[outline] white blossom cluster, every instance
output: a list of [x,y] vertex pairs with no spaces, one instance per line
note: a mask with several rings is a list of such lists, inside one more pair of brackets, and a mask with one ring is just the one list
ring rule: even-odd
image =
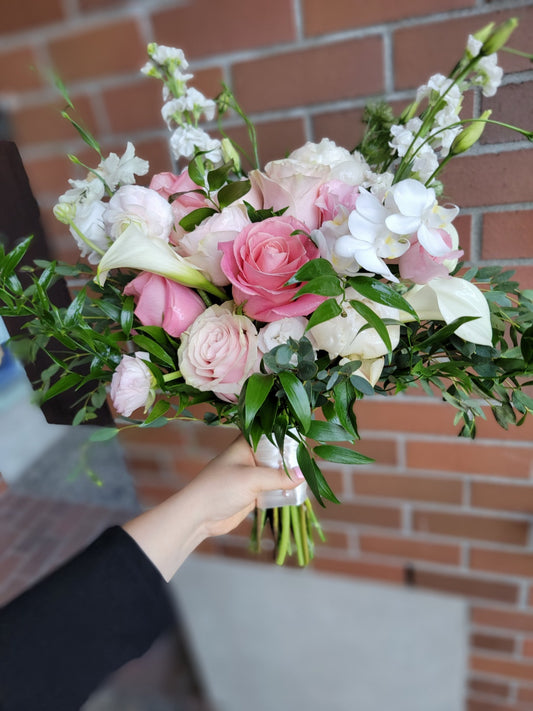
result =
[[173,156],[177,160],[183,158],[190,160],[198,152],[203,152],[206,159],[216,166],[223,162],[221,142],[212,138],[198,124],[203,115],[208,122],[214,118],[216,106],[215,102],[207,98],[195,88],[187,86],[187,82],[194,76],[187,72],[188,63],[181,50],[163,46],[153,43],[147,48],[151,60],[141,69],[144,74],[158,78],[164,82],[162,116],[172,133],[170,143]]

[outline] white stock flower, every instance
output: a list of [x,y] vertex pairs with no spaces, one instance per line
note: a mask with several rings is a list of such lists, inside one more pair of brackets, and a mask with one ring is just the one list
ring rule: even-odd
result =
[[483,42],[471,35],[468,36],[467,44],[466,48],[467,52],[471,58],[478,56],[482,46],[483,46]]
[[503,75],[503,70],[497,63],[497,54],[494,53],[480,59],[476,68],[479,73],[472,81],[473,85],[478,85],[482,87],[482,92],[485,97],[490,97],[494,95],[500,85]]
[[[314,326],[309,330],[317,349],[327,351],[331,359],[341,356],[354,360],[363,360],[378,358],[385,355],[388,351],[386,346],[374,328],[366,328],[368,322],[347,302],[342,304],[343,314]],[[400,314],[397,309],[382,305],[363,297],[350,287],[346,291],[346,298],[362,302],[369,307],[381,318],[398,320]],[[393,350],[397,346],[399,339],[400,327],[397,325],[387,326]],[[342,297],[338,297],[337,301],[341,303]]]
[[402,255],[410,246],[409,240],[401,236],[393,234],[391,229],[387,225],[387,220],[392,213],[376,196],[364,189],[360,190],[355,209],[348,218],[349,233],[339,238],[335,244],[334,251],[337,256],[346,259],[350,258],[366,270],[381,275],[394,282],[398,281],[383,260],[389,258],[393,259]]
[[196,122],[203,113],[209,122],[214,118],[216,106],[215,102],[207,98],[200,92],[193,88],[188,88],[185,94],[181,97],[172,99],[165,103],[161,110],[162,116],[170,130],[173,121],[178,124],[182,123],[181,113],[190,112],[194,117]]
[[431,76],[427,84],[418,88],[415,101],[419,102],[428,97],[431,98],[432,92],[436,92],[456,114],[459,111],[462,100],[462,93],[457,84],[447,77],[441,74],[436,74]]
[[388,193],[386,200],[386,205],[390,212],[385,220],[387,228],[398,235],[411,235],[416,233],[420,244],[430,254],[437,257],[447,255],[450,249],[438,231],[445,228],[455,218],[459,211],[457,207],[445,208],[438,205],[434,189],[425,187],[421,182],[413,179],[406,179],[392,186]]
[[[78,206],[75,216],[69,229],[80,250],[80,256],[88,258],[89,263],[96,264],[100,261],[101,254],[90,247],[94,245],[103,252],[108,248],[110,241],[107,235],[104,223],[103,216],[107,208],[106,204],[98,200],[91,202],[83,203]],[[91,243],[89,244],[80,236],[79,231]]]
[[203,130],[190,125],[184,125],[176,128],[171,137],[170,142],[171,148],[174,158],[178,159],[182,157],[190,159],[199,151],[205,152],[205,158],[215,164],[220,164],[222,161],[222,153],[220,141],[212,138]]
[[[446,278],[435,278],[423,286],[416,285],[403,296],[414,309],[422,320],[443,320],[448,324],[458,318],[466,316],[477,317],[473,320],[460,326],[455,333],[465,340],[480,345],[492,345],[492,330],[490,318],[490,310],[486,299],[482,292],[472,283],[464,279],[453,277]],[[413,320],[410,315],[402,313],[401,317],[405,322]]]
[[99,164],[98,171],[102,176],[109,187],[114,190],[117,185],[129,185],[135,183],[135,175],[141,176],[147,174],[149,167],[148,161],[135,156],[135,146],[129,141],[124,154],[120,157],[114,153],[110,153],[108,157]]
[[80,180],[69,179],[69,183],[72,187],[59,197],[59,203],[80,204],[89,203],[101,200],[105,192],[105,186],[102,180],[90,172],[85,180]]

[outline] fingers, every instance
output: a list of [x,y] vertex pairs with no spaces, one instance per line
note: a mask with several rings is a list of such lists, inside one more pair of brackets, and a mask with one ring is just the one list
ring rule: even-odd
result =
[[283,469],[275,469],[267,467],[261,467],[257,466],[254,471],[256,484],[256,491],[260,492],[278,489],[293,489],[304,481],[303,475],[298,467],[293,468],[290,472],[290,477]]

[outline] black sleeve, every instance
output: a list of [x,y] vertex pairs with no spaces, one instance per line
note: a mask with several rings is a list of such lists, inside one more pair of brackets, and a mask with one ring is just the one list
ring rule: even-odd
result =
[[107,530],[87,548],[71,560],[0,610],[0,711],[76,711],[105,677],[128,661],[143,654],[163,631],[172,625],[174,616],[162,576],[131,537],[119,526]]

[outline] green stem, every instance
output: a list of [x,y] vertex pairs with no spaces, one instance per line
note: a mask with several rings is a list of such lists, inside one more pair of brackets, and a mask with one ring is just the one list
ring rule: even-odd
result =
[[287,555],[290,538],[290,522],[291,518],[290,507],[284,505],[281,509],[281,527],[278,548],[278,552],[276,560],[276,565],[283,565],[284,562]]
[[288,507],[290,511],[293,534],[296,546],[298,562],[299,566],[303,567],[305,564],[304,559],[302,537],[303,539],[303,532],[300,525],[300,518],[297,506],[292,505]]
[[298,509],[300,520],[300,526],[302,533],[302,544],[304,564],[306,567],[309,563],[310,557],[307,521],[306,510],[307,512],[305,505],[300,505]]
[[163,375],[163,381],[167,383],[172,381],[181,377],[181,372],[179,371],[173,371],[175,372],[168,373]]
[[325,543],[325,536],[318,520],[313,510],[312,505],[310,499],[306,499],[304,503],[307,509],[307,513],[314,528],[316,528],[318,534],[321,541]]

